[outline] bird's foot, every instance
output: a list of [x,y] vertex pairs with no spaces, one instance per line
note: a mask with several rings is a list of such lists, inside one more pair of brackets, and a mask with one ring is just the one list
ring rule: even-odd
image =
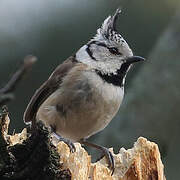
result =
[[58,134],[54,132],[52,132],[52,135],[58,139],[59,141],[63,141],[64,143],[68,145],[69,148],[71,153],[74,153],[76,150],[75,146],[73,142],[71,142],[71,140],[64,138]]
[[103,153],[103,156],[105,156],[108,162],[108,168],[112,170],[112,175],[114,173],[115,165],[114,158],[112,154],[109,150],[110,149],[105,148],[107,147],[99,146],[101,147],[100,151],[101,149]]
[[80,142],[81,143],[88,146],[93,147],[100,150],[101,152],[102,150],[103,156],[105,156],[108,162],[108,167],[111,171],[112,169],[112,171],[111,175],[113,175],[115,167],[115,165],[114,158],[112,154],[109,150],[110,149],[108,149],[105,147],[95,144],[88,142],[84,139],[81,139]]

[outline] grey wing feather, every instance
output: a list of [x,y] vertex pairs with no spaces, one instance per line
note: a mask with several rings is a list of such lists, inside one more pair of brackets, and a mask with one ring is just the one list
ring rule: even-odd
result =
[[74,67],[77,62],[75,58],[74,57],[70,57],[66,61],[65,60],[63,64],[59,65],[51,75],[47,81],[43,83],[43,84],[35,93],[31,99],[25,111],[24,116],[24,122],[26,123],[30,122],[34,123],[36,120],[36,114],[39,108],[44,101],[59,87],[62,81],[62,78]]

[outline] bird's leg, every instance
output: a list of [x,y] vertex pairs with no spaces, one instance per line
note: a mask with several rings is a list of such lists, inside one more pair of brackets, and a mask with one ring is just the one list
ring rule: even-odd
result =
[[106,158],[108,162],[109,167],[108,165],[108,167],[112,170],[112,175],[114,172],[115,164],[113,155],[112,154],[107,148],[93,143],[87,142],[86,139],[81,139],[79,142],[82,144],[95,148],[103,152],[103,154]]
[[71,153],[75,152],[76,150],[74,143],[70,140],[65,138],[64,138],[55,132],[55,130],[52,126],[51,129],[51,134],[60,141],[62,141],[66,144],[67,144],[69,148]]

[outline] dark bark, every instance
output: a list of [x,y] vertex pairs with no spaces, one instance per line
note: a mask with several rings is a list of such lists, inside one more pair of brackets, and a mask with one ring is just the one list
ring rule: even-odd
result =
[[7,127],[6,117],[8,113],[6,109],[3,109],[0,120],[0,179],[3,180],[15,180],[13,179],[19,180],[23,179],[24,180],[32,180],[30,179],[37,180],[62,180],[60,179],[66,180],[71,179],[71,175],[69,170],[62,170],[61,165],[59,159],[59,155],[56,151],[56,147],[52,145],[50,135],[48,129],[44,127],[42,123],[37,124],[37,128],[32,132],[26,140],[13,146],[9,146],[8,140],[8,136],[6,134],[8,126]]

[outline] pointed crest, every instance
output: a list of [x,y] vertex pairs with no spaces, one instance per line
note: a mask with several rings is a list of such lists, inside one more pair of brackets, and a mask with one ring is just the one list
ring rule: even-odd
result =
[[120,13],[121,13],[121,9],[118,8],[113,16],[110,16],[105,19],[101,27],[102,28],[99,28],[97,32],[99,33],[97,34],[100,34],[107,38],[114,32],[115,33],[117,33],[116,24],[118,18]]

